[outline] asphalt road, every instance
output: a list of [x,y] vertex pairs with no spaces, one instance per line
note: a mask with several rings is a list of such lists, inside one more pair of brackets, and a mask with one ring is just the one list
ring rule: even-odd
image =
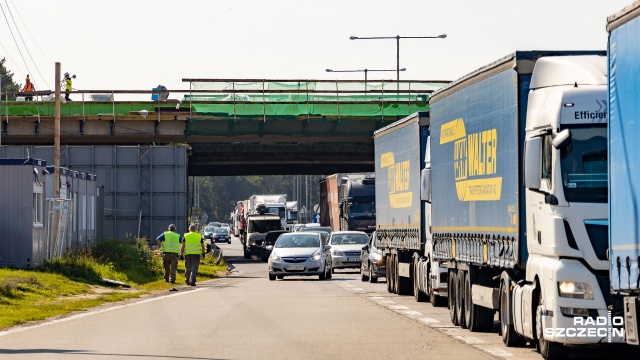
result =
[[[276,281],[267,280],[266,264],[256,259],[244,261],[239,243],[235,239],[232,244],[219,244],[234,267],[229,277],[199,282],[197,287],[180,286],[178,292],[168,292],[160,296],[99,309],[32,326],[16,327],[0,333],[0,359],[292,359],[419,359],[426,358],[451,359],[483,359],[496,358],[541,359],[533,347],[519,348],[505,348],[497,332],[473,333],[450,325],[447,308],[434,308],[427,303],[416,303],[412,297],[401,297],[387,293],[384,283],[362,283],[357,271],[338,271],[331,280],[320,281],[316,278],[288,278]],[[576,358],[638,358],[638,352],[625,346],[581,349],[572,355]]]

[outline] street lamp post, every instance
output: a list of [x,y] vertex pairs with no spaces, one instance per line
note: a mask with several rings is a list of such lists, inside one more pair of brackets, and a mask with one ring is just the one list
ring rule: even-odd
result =
[[365,92],[367,89],[367,82],[368,80],[367,76],[368,72],[379,72],[406,71],[406,67],[401,69],[393,70],[374,70],[366,69],[346,70],[340,70],[326,69],[326,72],[364,72],[365,78],[364,77],[365,85]]
[[399,64],[400,58],[400,39],[436,39],[438,38],[443,39],[447,37],[446,33],[436,36],[402,36],[398,35],[394,37],[363,37],[351,36],[349,40],[366,40],[389,39],[396,39],[397,49],[397,81],[401,80],[400,79],[400,62]]

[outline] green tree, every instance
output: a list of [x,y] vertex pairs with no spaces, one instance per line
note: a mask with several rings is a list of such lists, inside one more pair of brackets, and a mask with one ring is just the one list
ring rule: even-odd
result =
[[[0,72],[1,84],[2,100],[6,100],[5,92],[18,92],[20,89],[20,85],[13,81],[13,73],[6,69],[5,65],[6,59],[2,58],[0,61]],[[11,100],[15,99],[15,95],[10,95],[9,98]]]

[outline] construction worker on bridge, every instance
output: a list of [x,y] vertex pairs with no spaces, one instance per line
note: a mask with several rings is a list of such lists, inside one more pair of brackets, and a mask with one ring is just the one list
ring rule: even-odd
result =
[[71,78],[68,72],[65,72],[63,81],[65,88],[65,100],[67,101],[71,101],[70,97],[69,96],[72,89],[72,77],[74,80],[76,76],[74,74]]
[[[28,74],[27,75],[25,80],[25,84],[21,91],[21,92],[26,93],[34,92],[35,88],[33,84],[30,80],[30,78]],[[24,95],[26,101],[32,101],[33,97],[33,95],[29,94]]]
[[204,241],[201,234],[197,232],[197,228],[195,224],[191,224],[189,227],[189,233],[184,234],[184,240],[181,245],[180,250],[181,257],[184,254],[185,262],[185,282],[187,285],[196,286],[196,278],[200,261],[200,257],[204,257],[205,253],[205,248]]
[[183,237],[176,233],[176,227],[172,223],[164,233],[157,237],[157,243],[163,253],[164,280],[167,282],[175,283],[177,267],[181,243],[183,241]]

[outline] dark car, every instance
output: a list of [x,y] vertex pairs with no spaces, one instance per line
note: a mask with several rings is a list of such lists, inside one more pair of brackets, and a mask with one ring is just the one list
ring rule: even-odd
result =
[[217,227],[213,229],[213,242],[219,242],[217,241],[226,242],[229,244],[231,243],[231,237],[227,228],[221,227]]
[[376,234],[374,231],[369,238],[366,246],[363,247],[360,258],[361,260],[361,267],[360,272],[362,281],[368,281],[372,283],[377,282],[378,278],[386,276],[386,265],[384,261],[384,257],[382,251],[375,246],[375,238]]
[[262,261],[267,261],[269,256],[273,249],[274,244],[281,234],[290,232],[285,230],[277,230],[273,231],[269,231],[265,236],[265,238],[261,245],[260,257]]

